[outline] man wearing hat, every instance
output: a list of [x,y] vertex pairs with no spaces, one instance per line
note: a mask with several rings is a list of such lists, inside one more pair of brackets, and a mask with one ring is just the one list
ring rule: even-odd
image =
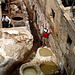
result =
[[9,17],[4,14],[2,18],[2,27],[4,28],[8,28],[10,26],[11,20]]
[[48,35],[52,33],[50,31],[48,34],[48,31],[45,27],[43,31],[43,36],[42,41],[43,39],[43,47],[46,40],[47,43],[47,47],[48,45]]

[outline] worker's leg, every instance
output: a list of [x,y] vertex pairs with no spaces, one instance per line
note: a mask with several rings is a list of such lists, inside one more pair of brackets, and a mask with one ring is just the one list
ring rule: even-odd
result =
[[2,28],[4,28],[4,23],[2,23]]
[[44,43],[45,41],[43,39],[43,46],[44,48]]
[[5,26],[7,29],[9,25],[7,21]]
[[13,27],[12,23],[11,25],[10,23],[10,27]]
[[47,48],[48,46],[48,38],[47,40]]
[[42,41],[43,41],[42,45],[44,48],[44,43],[45,41],[43,36]]
[[6,28],[7,24],[5,21],[2,23],[2,27],[5,28]]
[[47,47],[50,47],[48,39],[47,40]]

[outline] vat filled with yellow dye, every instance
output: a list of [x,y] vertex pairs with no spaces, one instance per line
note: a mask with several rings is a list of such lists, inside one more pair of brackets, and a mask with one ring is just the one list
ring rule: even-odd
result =
[[45,63],[40,65],[40,67],[41,71],[45,74],[55,74],[58,70],[57,65],[56,67],[55,63],[51,62],[47,63]]
[[27,63],[23,64],[20,68],[20,75],[41,75],[41,71],[39,66],[36,64],[30,63]]
[[33,68],[27,68],[23,71],[23,75],[37,75],[37,73],[35,69]]
[[47,57],[48,56],[52,56],[52,52],[47,48],[41,48],[39,51],[40,56]]

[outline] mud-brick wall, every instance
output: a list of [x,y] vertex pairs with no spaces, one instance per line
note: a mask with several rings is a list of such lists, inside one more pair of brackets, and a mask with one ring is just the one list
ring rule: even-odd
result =
[[[74,43],[74,35],[73,35],[75,32],[71,26],[68,22],[68,20],[64,18],[64,11],[61,9],[59,3],[58,5],[58,1],[54,0],[38,0],[40,5],[42,8],[41,8],[43,12],[44,12],[46,17],[48,20],[49,22],[50,20],[51,25],[53,28],[54,34],[53,34],[55,37],[55,39],[58,43],[60,47],[64,54],[66,53],[66,47],[68,35],[69,35],[69,38],[71,35],[72,40],[71,38],[73,45]],[[55,16],[53,19],[52,13],[52,9],[54,11],[55,15]],[[44,8],[45,8],[45,9],[44,10]]]
[[[65,25],[63,29],[65,36],[65,41],[63,38],[64,36],[61,38],[64,40],[61,40],[65,42],[65,44],[63,45],[65,49],[65,52],[63,49],[63,52],[67,59],[68,64],[70,65],[71,71],[71,75],[73,75],[75,72],[74,73],[75,67],[75,27],[72,21],[68,15],[66,13],[66,16],[63,16],[63,24]],[[65,28],[65,26],[66,26],[66,27]]]
[[[70,66],[70,69],[71,69],[71,75],[73,75],[73,71],[75,68],[74,66],[75,66],[75,59],[74,58],[75,57],[75,39],[74,39],[75,38],[75,35],[74,35],[75,34],[75,31],[74,28],[72,27],[73,26],[70,20],[65,17],[64,17],[64,14],[62,19],[61,39],[59,43],[59,45],[62,51],[64,56],[64,55],[66,58],[67,59],[68,65]],[[71,25],[70,24],[71,24]],[[72,25],[72,26],[71,26]],[[74,60],[74,61],[73,61]]]
[[[54,29],[54,32],[57,33],[58,32],[60,28],[59,29],[61,15],[60,9],[56,0],[41,0],[43,1],[40,0],[39,2],[41,6],[44,10],[43,11],[49,20],[50,19],[51,19],[50,24],[52,20],[52,25]],[[55,14],[54,20],[52,14],[52,8],[53,10]],[[43,5],[42,6],[42,4],[43,4]],[[43,8],[43,6],[44,6],[44,7]]]
[[[55,46],[54,49],[56,48],[56,50],[59,54],[59,56],[62,52],[62,55],[60,56],[66,57],[64,56],[68,57],[66,56],[70,54],[75,55],[75,39],[74,41],[75,35],[74,36],[75,30],[73,30],[73,26],[72,28],[68,21],[70,20],[66,20],[68,19],[64,17],[64,12],[62,8],[61,10],[59,3],[58,5],[58,2],[59,0],[58,1],[54,0],[38,0],[38,2],[40,5],[41,9],[45,15],[46,19],[47,20],[48,20],[51,25],[53,32],[54,32],[53,35],[54,41],[55,39],[54,43],[51,42],[51,44],[55,44],[57,46],[58,46],[59,49],[58,50]],[[55,14],[54,19],[53,16],[52,9]],[[71,69],[73,68],[72,65],[70,65]],[[63,58],[60,60],[64,61]],[[70,64],[71,64],[70,60],[69,63]],[[72,62],[73,64],[75,63],[73,62]],[[59,2],[60,3],[62,1]],[[56,42],[58,43],[55,43]]]
[[[44,0],[42,1],[40,0],[39,3],[42,8],[45,8],[45,9],[41,11],[45,12],[46,20],[48,20],[51,25],[51,28],[53,32],[53,34],[52,34],[55,41],[56,42],[59,44],[62,38],[61,39],[62,33],[61,35],[62,31],[62,26],[63,24],[62,23],[63,13],[59,6],[57,1],[55,0]],[[55,15],[53,19],[53,15],[52,11],[53,11]],[[41,1],[42,2],[44,2],[46,3],[42,3],[46,5],[42,5]],[[62,51],[60,51],[57,53],[62,54],[60,52]],[[53,43],[52,43],[50,44],[55,44]],[[43,6],[44,6],[45,7],[43,7]],[[50,38],[51,38],[51,37],[50,36]],[[50,39],[50,41],[51,41],[51,40]],[[58,51],[58,50],[57,49],[57,51]]]
[[[39,27],[40,30],[41,25],[45,25],[51,26],[52,30],[57,37],[57,38],[61,37],[58,35],[60,35],[60,31],[61,19],[60,21],[61,17],[61,11],[58,4],[56,0],[29,0],[31,1],[27,0],[29,1],[25,0],[29,5],[30,8],[34,8],[33,7],[34,4],[35,6],[34,10],[36,10],[37,14],[37,21],[38,23],[37,24]],[[55,14],[54,19],[53,17],[52,13],[53,15],[52,11],[52,9]],[[46,26],[42,26],[44,27]],[[38,8],[38,6],[39,6],[39,7]],[[48,25],[48,23],[49,23],[49,24]],[[49,27],[48,26],[48,28],[49,28]],[[31,10],[32,10],[32,9],[31,9]]]
[[[58,1],[56,0],[33,0],[33,3],[32,0],[30,1],[32,2],[28,2],[31,3],[30,8],[34,5],[35,5],[36,9],[35,7],[35,11],[37,8],[36,6],[39,6],[39,9],[40,15],[39,14],[38,12],[38,14],[39,16],[41,16],[41,12],[40,11],[41,11],[45,14],[43,15],[42,16],[42,21],[40,18],[39,25],[38,23],[39,27],[41,25],[41,21],[43,25],[44,19],[43,21],[43,17],[45,17],[45,20],[48,21],[51,26],[51,28],[53,32],[51,33],[53,33],[52,36],[50,35],[49,41],[51,45],[52,49],[52,50],[56,51],[56,55],[58,56],[59,62],[61,62],[63,63],[67,70],[67,64],[64,64],[68,61],[67,60],[65,57],[67,57],[68,54],[68,57],[70,53],[71,54],[73,55],[75,51],[75,40],[74,39],[75,35],[74,34],[75,32],[69,23],[66,17],[64,17],[64,11],[61,9],[59,4],[58,3],[59,0]],[[74,68],[72,65],[69,65],[71,68],[73,72]],[[73,63],[74,65],[74,62],[69,61],[69,63],[68,64],[69,64]],[[55,15],[53,19],[53,11]]]
[[[54,0],[38,0],[37,1],[35,0],[32,2],[32,0],[29,2],[29,7],[31,8],[33,5],[35,5],[35,10],[37,10],[37,14],[38,14],[38,16],[41,16],[41,14],[42,14],[42,16],[41,19],[39,18],[37,20],[39,19],[41,21],[38,22],[38,24],[40,26],[40,25],[45,25],[43,24],[44,23],[44,17],[46,21],[49,22],[49,25],[51,25],[51,27],[53,32],[52,32],[53,34],[52,35],[53,35],[53,37],[50,37],[51,39],[48,40],[51,41],[52,40],[52,42],[50,42],[52,45],[53,50],[56,50],[58,52],[58,54],[60,54],[60,56],[59,57],[62,56],[62,53],[59,47],[59,50],[54,46],[55,45],[55,42],[60,43],[60,40],[61,40],[61,29],[62,29],[61,26],[63,25],[61,23],[62,20],[61,19],[62,17],[61,9],[59,7],[58,3],[57,3],[57,1]],[[52,10],[54,11],[55,14],[55,17],[53,19]],[[65,61],[63,59],[60,60]],[[36,6],[38,6],[36,7]],[[37,8],[37,7],[39,7]],[[42,12],[44,12],[42,13]],[[27,1],[26,1],[27,2]],[[37,4],[37,5],[36,4]]]
[[[62,26],[60,27],[62,27],[61,32],[61,37],[60,44],[59,44],[61,48],[61,49],[65,55],[66,54],[67,54],[68,51],[74,54],[75,54],[74,50],[75,42],[75,37],[74,33],[75,35],[75,30],[73,26],[74,25],[71,20],[68,19],[70,18],[66,18],[70,16],[67,16],[65,17],[63,13],[63,16],[61,20],[62,20],[61,24],[62,22]],[[73,24],[73,25],[72,26],[72,24]]]
[[[26,2],[27,3],[28,3],[30,9],[33,13],[33,19],[36,19],[32,21],[37,21],[37,23],[36,24],[40,31],[41,34],[43,30],[43,28],[48,27],[46,28],[50,30],[50,25],[48,21],[46,20],[45,13],[44,14],[43,9],[45,12],[44,8],[44,4],[45,5],[43,1],[43,6],[39,5],[39,1],[35,0],[29,0],[31,1],[27,0],[29,1],[25,0]],[[42,1],[40,0],[42,3],[43,0]]]
[[[53,32],[54,37],[57,42],[60,43],[60,42],[62,38],[62,28],[63,24],[62,23],[63,13],[59,6],[58,2],[55,0],[44,0],[42,1],[40,0],[39,3],[43,9],[44,8],[46,8],[42,11],[45,13],[46,18],[49,22],[51,26],[51,28]],[[55,15],[53,19],[53,15],[52,11],[53,11]],[[42,4],[46,4],[44,5],[42,5],[41,1],[42,2],[46,2]],[[43,6],[44,6],[45,7],[43,7]]]

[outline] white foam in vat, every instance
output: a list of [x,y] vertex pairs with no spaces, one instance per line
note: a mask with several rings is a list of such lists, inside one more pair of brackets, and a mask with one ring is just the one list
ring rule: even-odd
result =
[[20,33],[16,30],[7,30],[9,31],[5,31],[8,32],[10,34],[16,34]]

